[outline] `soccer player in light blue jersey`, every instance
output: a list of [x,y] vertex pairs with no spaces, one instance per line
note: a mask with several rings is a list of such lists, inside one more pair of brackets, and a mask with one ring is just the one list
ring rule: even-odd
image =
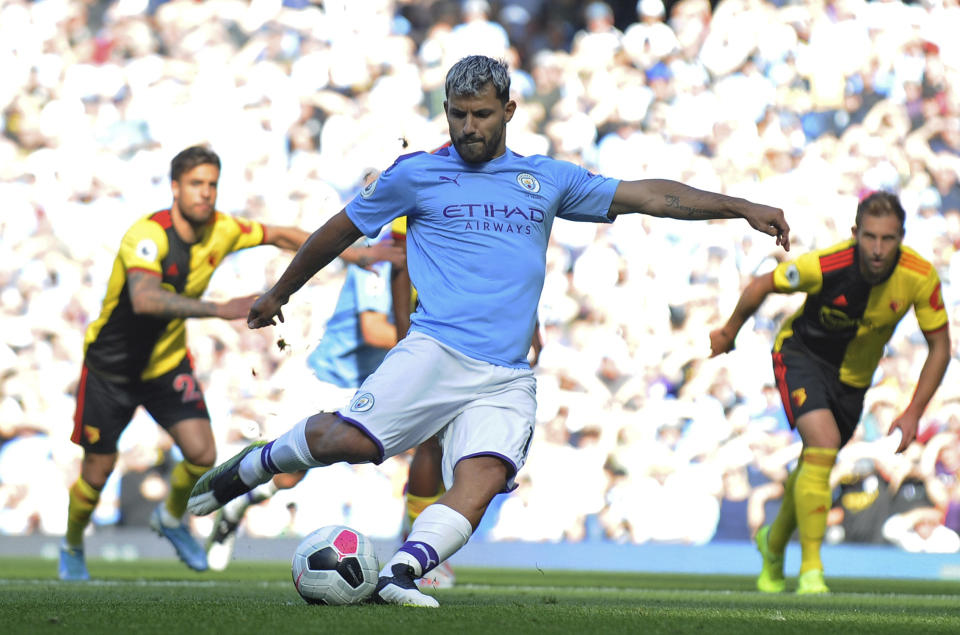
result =
[[518,107],[509,97],[509,75],[504,63],[479,55],[459,60],[447,73],[445,110],[452,144],[436,152],[404,155],[308,239],[275,285],[251,307],[247,326],[258,329],[275,323],[292,294],[362,234],[373,235],[394,218],[407,215],[407,265],[420,299],[409,332],[362,385],[348,406],[337,412],[308,416],[269,444],[253,444],[203,477],[191,493],[190,511],[206,514],[277,474],[340,462],[380,462],[439,433],[446,493],[421,513],[403,545],[383,566],[373,600],[394,604],[437,607],[436,598],[420,591],[412,581],[443,562],[466,543],[495,494],[510,490],[526,458],[535,423],[535,379],[526,359],[545,273],[545,255],[553,219],[609,223],[625,212],[688,220],[742,218],[789,250],[789,228],[781,209],[699,190],[671,180],[620,181],[597,175],[573,164],[542,156],[522,157],[506,147],[506,125]]

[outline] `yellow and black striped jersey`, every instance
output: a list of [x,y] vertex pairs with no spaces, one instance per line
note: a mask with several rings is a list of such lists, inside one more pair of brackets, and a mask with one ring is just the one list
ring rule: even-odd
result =
[[837,369],[840,381],[853,387],[868,388],[886,345],[898,323],[912,306],[921,329],[928,333],[946,327],[948,318],[942,298],[939,277],[933,265],[911,248],[901,245],[897,263],[887,278],[876,284],[869,284],[860,273],[858,248],[853,238],[825,249],[803,254],[795,260],[779,264],[774,271],[774,286],[780,293],[805,292],[807,297],[802,307],[782,325],[774,345],[774,351],[780,351],[786,340],[795,339],[805,348]]
[[205,291],[215,269],[229,253],[262,244],[265,238],[264,227],[258,222],[242,220],[218,211],[202,231],[197,243],[189,244],[180,238],[173,227],[171,211],[167,209],[142,217],[129,228],[123,238],[111,272],[99,317],[88,326],[84,340],[85,363],[90,369],[118,382],[128,382],[138,378],[146,380],[159,376],[175,368],[186,354],[186,332],[184,319],[138,315],[133,312],[128,285],[128,272],[137,270],[160,276],[163,288],[186,297],[199,298]]

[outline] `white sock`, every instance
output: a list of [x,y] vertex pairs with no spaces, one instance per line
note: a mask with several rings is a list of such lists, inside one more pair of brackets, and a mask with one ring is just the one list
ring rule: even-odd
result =
[[256,485],[269,481],[273,474],[298,472],[314,467],[327,465],[314,459],[308,447],[305,430],[308,418],[304,418],[285,433],[273,441],[245,456],[239,465],[239,476],[246,485]]
[[411,565],[415,572],[415,577],[420,577],[444,561],[465,545],[473,531],[471,524],[463,515],[448,506],[436,503],[429,506],[418,516],[406,541],[399,550],[386,564],[380,572],[380,576],[392,576],[392,566],[399,563]]

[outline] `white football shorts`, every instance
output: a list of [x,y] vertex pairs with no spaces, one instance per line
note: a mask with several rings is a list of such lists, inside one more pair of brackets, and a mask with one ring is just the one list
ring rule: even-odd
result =
[[410,449],[439,433],[443,456],[442,467],[444,484],[448,489],[452,486],[454,468],[462,459],[479,456],[496,456],[513,468],[508,481],[508,490],[515,488],[513,480],[525,461],[534,430],[536,406],[536,382],[532,370],[503,367],[470,358],[426,335],[414,332],[409,334],[390,351],[378,369],[366,379],[349,404],[338,411],[339,416],[362,429],[379,445],[381,461]]

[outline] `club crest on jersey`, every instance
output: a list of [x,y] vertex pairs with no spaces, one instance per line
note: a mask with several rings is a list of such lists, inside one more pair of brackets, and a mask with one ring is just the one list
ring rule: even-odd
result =
[[158,254],[158,246],[152,239],[142,239],[136,246],[135,251],[136,255],[140,258],[147,261],[156,261]]
[[375,191],[379,180],[379,177],[363,187],[363,188],[360,192],[360,196],[365,199],[371,197]]
[[374,396],[370,393],[366,392],[355,397],[350,406],[350,410],[354,412],[365,412],[370,410],[374,404]]
[[532,174],[526,173],[519,173],[516,178],[519,185],[527,191],[531,193],[538,193],[540,190],[540,183]]

